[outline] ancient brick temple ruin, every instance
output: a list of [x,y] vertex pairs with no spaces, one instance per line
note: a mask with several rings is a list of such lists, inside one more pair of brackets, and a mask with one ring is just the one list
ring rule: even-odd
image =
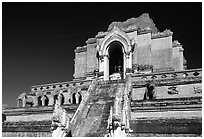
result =
[[124,22],[112,22],[106,32],[100,32],[94,37],[87,40],[86,45],[75,48],[75,69],[72,81],[37,85],[31,87],[31,92],[20,94],[17,100],[17,108],[2,109],[5,119],[2,126],[3,136],[25,136],[42,137],[46,136],[61,137],[80,137],[95,136],[106,137],[129,136],[133,137],[156,136],[202,136],[202,69],[187,69],[186,62],[183,53],[184,50],[179,42],[172,40],[173,31],[167,30],[160,32],[157,28],[148,14],[143,14],[137,18],[131,18]]

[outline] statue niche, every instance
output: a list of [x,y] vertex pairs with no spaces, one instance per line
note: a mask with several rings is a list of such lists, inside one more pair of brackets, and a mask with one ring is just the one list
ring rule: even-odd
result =
[[155,85],[154,83],[147,83],[146,86],[144,97],[143,101],[144,100],[152,100],[156,99]]

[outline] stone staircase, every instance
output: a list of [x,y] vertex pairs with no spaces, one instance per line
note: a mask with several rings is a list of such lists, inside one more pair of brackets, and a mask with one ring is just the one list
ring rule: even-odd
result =
[[71,130],[72,136],[77,137],[99,136],[104,137],[108,132],[107,128],[108,126],[108,119],[110,114],[110,110],[111,106],[114,106],[114,101],[118,93],[124,92],[125,85],[125,81],[118,82],[114,82],[116,83],[109,81],[111,82],[105,82],[107,83],[101,82],[95,83],[95,84],[92,89],[89,90],[89,93],[87,93],[87,98],[83,99],[84,103],[79,106],[78,111],[74,114],[76,115],[71,121]]

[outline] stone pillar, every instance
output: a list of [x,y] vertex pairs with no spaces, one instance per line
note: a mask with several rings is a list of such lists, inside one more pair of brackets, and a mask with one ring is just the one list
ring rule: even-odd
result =
[[78,92],[75,94],[76,104],[79,104],[79,96],[80,96]]
[[105,71],[104,70],[104,59],[101,55],[100,57],[99,60],[100,58],[99,63],[99,72]]
[[70,93],[70,103],[73,104],[73,94]]
[[131,52],[130,51],[129,60],[129,68],[132,68],[132,57],[133,53]]
[[35,96],[34,99],[34,105],[32,106],[38,106],[38,96]]
[[42,106],[45,106],[45,98],[46,100],[45,96],[42,96],[41,100],[42,104]]
[[123,76],[124,80],[126,76],[126,55],[127,54],[123,53]]
[[68,90],[68,93],[63,93],[64,97],[64,104],[70,104],[69,99],[71,99],[70,96],[70,92]]
[[50,106],[54,104],[54,95],[51,95],[49,99],[49,104],[48,105]]
[[109,60],[108,55],[104,55],[104,80],[109,80]]
[[179,65],[180,69],[178,70],[184,70],[183,61],[184,61],[183,54],[184,49],[181,47],[180,46],[179,53],[179,60],[180,58]]
[[129,54],[126,54],[125,58],[126,56],[126,68],[129,68]]
[[[63,98],[61,93],[60,93],[58,94],[57,103],[60,105],[62,105],[62,98]],[[59,91],[61,92],[61,90]]]

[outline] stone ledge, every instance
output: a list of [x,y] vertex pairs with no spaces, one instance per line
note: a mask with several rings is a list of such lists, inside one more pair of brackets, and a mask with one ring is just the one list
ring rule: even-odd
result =
[[[6,116],[15,115],[26,115],[26,114],[28,115],[32,114],[47,113],[52,113],[54,108],[54,106],[42,106],[38,107],[28,107],[22,108],[24,107],[18,108],[8,108],[3,110],[3,112]],[[78,107],[78,105],[76,104],[65,104],[67,105],[62,105],[62,107],[66,109],[66,110],[72,112],[70,111],[75,111]]]
[[[180,78],[164,79],[156,79],[155,82],[155,86],[162,86],[177,85],[189,84],[196,83],[202,83],[202,77],[188,77],[184,78]],[[147,83],[151,82],[152,81],[153,81],[153,79],[151,80],[136,81],[132,81],[133,87],[134,88],[138,88],[145,87]]]
[[194,72],[202,72],[202,69],[186,69],[188,70],[178,71],[170,71],[166,72],[168,71],[163,71],[156,73],[156,72],[145,74],[132,74],[131,77],[140,77],[145,76],[158,75],[166,74],[170,74],[177,73],[175,74],[179,73],[183,73]]
[[50,132],[51,122],[53,121],[30,121],[28,122],[4,122],[2,125],[2,131],[5,132],[32,132],[30,131],[35,132]]
[[81,47],[78,47],[74,50],[76,54],[77,53],[83,52],[87,51],[87,47],[85,46]]
[[202,97],[185,97],[187,98],[182,98],[160,99],[149,101],[141,101],[143,100],[137,101],[132,101],[131,104],[131,110],[137,112],[141,111],[140,112],[161,111],[173,111],[171,110],[184,111],[201,110],[202,108]]
[[132,130],[133,128],[133,133],[142,134],[140,133],[147,134],[174,134],[172,135],[179,134],[194,134],[201,135],[202,133],[202,119],[200,118],[197,118],[193,119],[165,119],[147,120],[131,120],[130,122],[130,126]]

